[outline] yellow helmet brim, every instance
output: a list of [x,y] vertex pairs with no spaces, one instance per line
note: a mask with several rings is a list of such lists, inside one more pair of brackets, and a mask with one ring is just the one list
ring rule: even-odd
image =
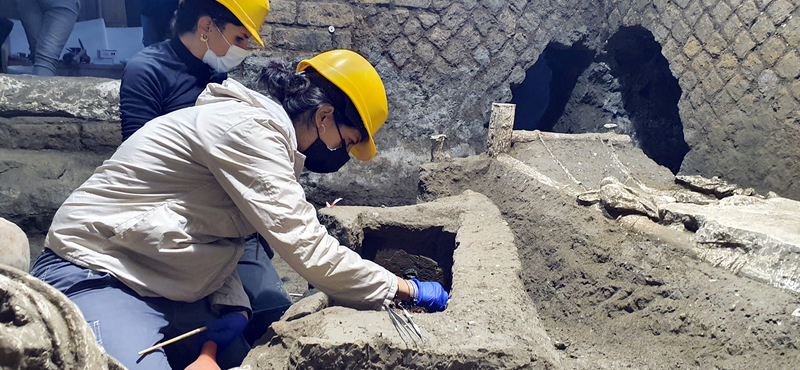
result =
[[269,11],[269,2],[266,0],[216,0],[233,13],[250,33],[253,39],[263,48],[265,45],[259,34],[260,27],[262,26]]

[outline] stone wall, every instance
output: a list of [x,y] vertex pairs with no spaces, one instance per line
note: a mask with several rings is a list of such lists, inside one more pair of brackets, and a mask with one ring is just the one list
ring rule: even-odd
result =
[[[466,156],[484,151],[490,103],[511,101],[511,89],[521,82],[544,48],[553,41],[568,46],[578,42],[598,52],[620,27],[642,26],[654,35],[683,91],[678,104],[686,141],[691,148],[681,167],[681,173],[715,176],[763,191],[773,190],[787,197],[800,198],[800,158],[797,143],[800,138],[800,83],[796,79],[800,72],[800,20],[797,0],[606,0],[602,1],[498,0],[390,0],[312,1],[272,0],[270,16],[260,32],[267,45],[262,54],[294,62],[330,48],[351,48],[366,56],[383,76],[389,95],[390,119],[377,136],[378,156],[374,161],[332,176],[310,176],[309,183],[334,192],[309,193],[323,199],[340,190],[350,194],[350,204],[409,203],[415,199],[417,164],[428,161],[430,134],[447,134],[446,146],[453,157]],[[251,76],[261,60],[250,60],[243,77]],[[393,182],[392,191],[378,190]]]

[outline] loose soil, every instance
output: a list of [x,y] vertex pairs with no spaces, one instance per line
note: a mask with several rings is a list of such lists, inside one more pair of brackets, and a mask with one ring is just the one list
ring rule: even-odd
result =
[[512,228],[523,266],[521,276],[546,330],[563,354],[563,365],[569,369],[626,368],[657,369],[695,368],[710,369],[796,369],[800,353],[800,317],[791,315],[800,305],[799,296],[730,273],[690,258],[683,248],[626,231],[596,209],[584,207],[562,191],[542,185],[483,156],[424,165],[420,177],[420,192],[422,200],[457,194],[466,189],[483,193],[495,202]]

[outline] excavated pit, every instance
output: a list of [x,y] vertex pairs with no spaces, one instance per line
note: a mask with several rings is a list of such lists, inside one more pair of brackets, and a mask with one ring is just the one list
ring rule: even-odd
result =
[[406,207],[337,207],[320,210],[320,217],[331,233],[346,245],[401,275],[411,268],[416,269],[421,279],[441,281],[450,293],[450,301],[445,312],[415,314],[414,319],[427,340],[414,342],[401,337],[385,311],[360,311],[335,305],[321,293],[306,298],[291,307],[280,321],[276,322],[244,361],[242,368],[259,369],[286,368],[393,368],[397,369],[474,368],[512,369],[523,368],[561,368],[555,346],[541,327],[536,310],[520,279],[521,265],[512,232],[495,205],[484,195],[466,190],[461,195]]

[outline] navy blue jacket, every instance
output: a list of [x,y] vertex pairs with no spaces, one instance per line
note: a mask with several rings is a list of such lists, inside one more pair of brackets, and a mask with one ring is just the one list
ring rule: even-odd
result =
[[227,73],[216,73],[204,62],[193,55],[178,38],[154,44],[137,53],[127,64],[122,77],[120,91],[120,101],[121,123],[123,141],[149,121],[157,117],[185,107],[194,106],[197,98],[209,82],[219,83],[227,78]]

